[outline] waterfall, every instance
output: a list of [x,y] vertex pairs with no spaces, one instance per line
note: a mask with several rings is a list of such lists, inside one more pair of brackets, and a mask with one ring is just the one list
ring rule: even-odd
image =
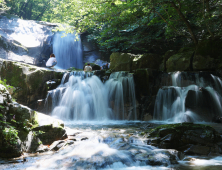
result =
[[53,90],[49,91],[46,101],[46,107],[48,107],[48,112],[51,112],[52,116],[54,116],[64,120],[126,120],[137,120],[136,111],[136,106],[135,93],[133,75],[125,72],[117,72],[112,74],[109,80],[105,84],[96,76],[89,72],[79,71],[75,71],[64,75],[62,81],[59,87]]
[[222,116],[222,106],[221,108],[222,100],[221,96],[222,90],[221,92],[222,86],[222,82],[219,77],[208,73],[201,72],[197,73],[176,72],[171,74],[172,82],[172,86],[166,86],[159,90],[156,98],[154,111],[153,118],[156,120],[166,121],[167,120],[173,122],[188,122],[207,121],[211,121],[216,116]]
[[60,68],[67,69],[71,67],[76,67],[74,68],[82,69],[83,67],[82,52],[82,48],[80,36],[76,37],[75,34],[67,34],[65,37],[63,32],[59,32],[57,33],[56,33],[53,39],[53,52],[55,55],[57,60],[57,64],[56,66]]
[[128,73],[129,72],[116,72],[111,74],[109,79],[106,83],[107,89],[109,89],[108,96],[109,100],[109,104],[112,109],[113,107],[114,114],[118,116],[119,120],[120,119],[137,120],[136,109],[136,102],[134,82],[133,75]]

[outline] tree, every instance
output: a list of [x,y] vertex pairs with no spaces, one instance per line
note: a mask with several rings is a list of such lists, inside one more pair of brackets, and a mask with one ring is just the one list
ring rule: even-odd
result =
[[56,18],[58,22],[63,22],[75,26],[76,30],[80,32],[89,31],[92,33],[89,38],[94,39],[101,45],[101,49],[111,49],[111,51],[129,51],[130,49],[137,50],[134,48],[141,48],[146,51],[145,46],[159,40],[170,42],[175,42],[179,39],[187,43],[193,43],[197,45],[199,40],[209,38],[213,38],[214,36],[221,35],[221,7],[222,5],[221,0],[121,0],[64,0],[59,2],[59,4],[54,11],[57,15],[61,14],[59,18]]
[[6,2],[4,0],[0,0],[0,14],[1,14],[8,10],[9,9],[6,5]]

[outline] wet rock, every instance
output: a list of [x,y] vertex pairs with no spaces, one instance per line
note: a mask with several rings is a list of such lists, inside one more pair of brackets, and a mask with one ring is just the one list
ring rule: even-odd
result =
[[67,145],[71,145],[75,143],[73,142],[77,140],[67,140],[66,143]]
[[49,147],[45,145],[41,145],[43,144],[39,145],[40,146],[36,149],[36,153],[37,152],[41,153],[49,151]]
[[81,139],[81,141],[85,140],[89,140],[87,139],[89,138],[85,137]]
[[55,127],[51,125],[43,125],[45,126],[40,126],[36,128],[35,128],[32,130],[39,131],[39,130],[45,132],[43,133],[38,135],[38,137],[42,142],[45,145],[51,145],[54,141],[58,140],[62,140],[67,138],[66,130],[61,127]]
[[217,107],[214,101],[215,101],[209,91],[208,91],[204,88],[202,88],[196,91],[192,90],[190,90],[188,91],[187,96],[185,100],[185,107],[196,114],[198,117],[199,121],[207,121],[207,122],[211,120],[215,117],[217,116],[218,112]]
[[198,145],[191,145],[188,149],[184,151],[185,154],[192,155],[208,155],[210,153],[211,149],[210,147]]
[[68,136],[68,139],[74,141],[76,141],[76,137],[74,136]]
[[216,117],[213,117],[212,122],[217,123],[222,123],[222,117],[218,116],[214,116]]
[[65,141],[61,140],[57,141],[55,141],[50,145],[50,149],[48,150],[53,151],[57,151],[62,148],[65,144]]
[[212,127],[203,125],[188,123],[181,123],[183,124],[179,124],[163,125],[159,127],[158,127],[150,133],[149,137],[153,137],[158,136],[158,138],[149,139],[148,145],[149,144],[153,144],[161,148],[168,149],[176,149],[185,153],[186,154],[194,154],[207,155],[211,152],[212,153],[218,153],[221,148],[220,141],[221,143],[221,138],[220,134],[216,131]]

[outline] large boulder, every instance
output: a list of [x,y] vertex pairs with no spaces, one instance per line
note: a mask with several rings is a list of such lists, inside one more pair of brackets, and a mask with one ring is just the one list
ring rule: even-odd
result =
[[186,154],[207,155],[210,153],[214,154],[222,154],[222,145],[221,143],[222,139],[219,133],[213,128],[209,126],[197,124],[189,123],[181,123],[179,124],[161,125],[153,130],[149,135],[148,145],[149,144],[154,145],[160,147],[158,148],[171,149],[175,149],[183,152]]
[[110,69],[112,69],[114,71],[130,71],[142,68],[147,68],[156,69],[158,70],[162,60],[160,56],[158,55],[149,53],[149,54],[138,55],[127,53],[112,53],[110,57]]
[[185,71],[192,70],[192,68],[191,61],[195,51],[195,48],[190,47],[186,47],[181,49],[180,49],[177,54],[171,56],[166,62],[166,66],[167,72],[181,71]]
[[222,47],[221,49],[222,44],[222,40],[219,38],[214,38],[216,39],[208,40],[203,40],[199,42],[196,50],[195,55],[193,59],[193,69],[196,70],[202,70],[200,71],[207,70],[212,70],[221,69],[222,67],[221,56],[222,58]]
[[163,57],[163,60],[160,66],[160,71],[167,71],[166,63],[169,58],[177,53],[178,52],[174,50],[170,50],[166,52]]
[[64,128],[64,122],[58,119],[53,118],[47,115],[40,113],[37,112],[37,118],[38,126],[32,129],[33,131],[42,132],[44,133],[39,133],[37,136],[41,141],[43,145],[51,145],[54,141],[66,139],[68,137]]
[[63,73],[64,72],[57,72],[51,69],[43,68],[38,67],[18,62],[8,61],[9,60],[0,59],[0,69],[1,79],[6,79],[8,84],[9,84],[15,88],[12,95],[17,101],[19,103],[28,106],[32,108],[35,108],[37,100],[45,98],[47,93],[47,86],[45,85],[48,80],[57,79],[62,79]]

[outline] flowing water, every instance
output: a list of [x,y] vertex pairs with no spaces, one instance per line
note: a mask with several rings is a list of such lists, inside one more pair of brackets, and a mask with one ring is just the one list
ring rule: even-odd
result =
[[64,35],[64,33],[63,32],[59,32],[55,34],[53,40],[53,52],[55,55],[57,60],[57,64],[56,67],[64,69],[69,69],[67,68],[74,67],[80,69],[84,68],[83,67],[82,53],[82,49],[81,40],[79,35],[77,36],[74,34],[70,34]]
[[[51,103],[52,116],[65,120],[126,120],[137,120],[136,109],[136,104],[134,84],[133,78],[132,74],[125,72],[121,72],[113,73],[108,81],[104,84],[98,77],[91,74],[91,73],[87,73],[83,72],[75,72],[69,73],[68,78],[66,73],[64,76],[61,84],[56,90],[49,91],[46,104]],[[65,79],[68,79],[66,83],[64,85]]]
[[222,96],[221,98],[222,92],[222,82],[220,78],[212,74],[199,72],[195,73],[177,72],[171,74],[172,86],[166,86],[159,89],[156,100],[155,105],[154,116],[153,114],[155,120],[174,122],[189,122],[208,121],[206,122],[212,121],[213,117],[222,116]]
[[187,169],[193,170],[197,169],[201,170],[208,169],[216,169],[218,170],[222,168],[222,157],[190,157],[188,156],[180,160],[177,151],[170,149],[159,149],[153,146],[147,144],[146,134],[144,137],[141,132],[157,125],[148,122],[132,121],[68,121],[70,122],[65,122],[67,133],[75,138],[74,144],[63,146],[63,148],[56,152],[49,151],[49,152],[42,154],[25,154],[27,162],[22,162],[23,158],[19,158],[10,160],[0,160],[0,169],[14,170],[16,169],[39,170],[62,169],[60,170],[77,169],[81,170],[88,169],[101,169],[114,170],[118,169],[125,170],[162,169],[176,170]]

